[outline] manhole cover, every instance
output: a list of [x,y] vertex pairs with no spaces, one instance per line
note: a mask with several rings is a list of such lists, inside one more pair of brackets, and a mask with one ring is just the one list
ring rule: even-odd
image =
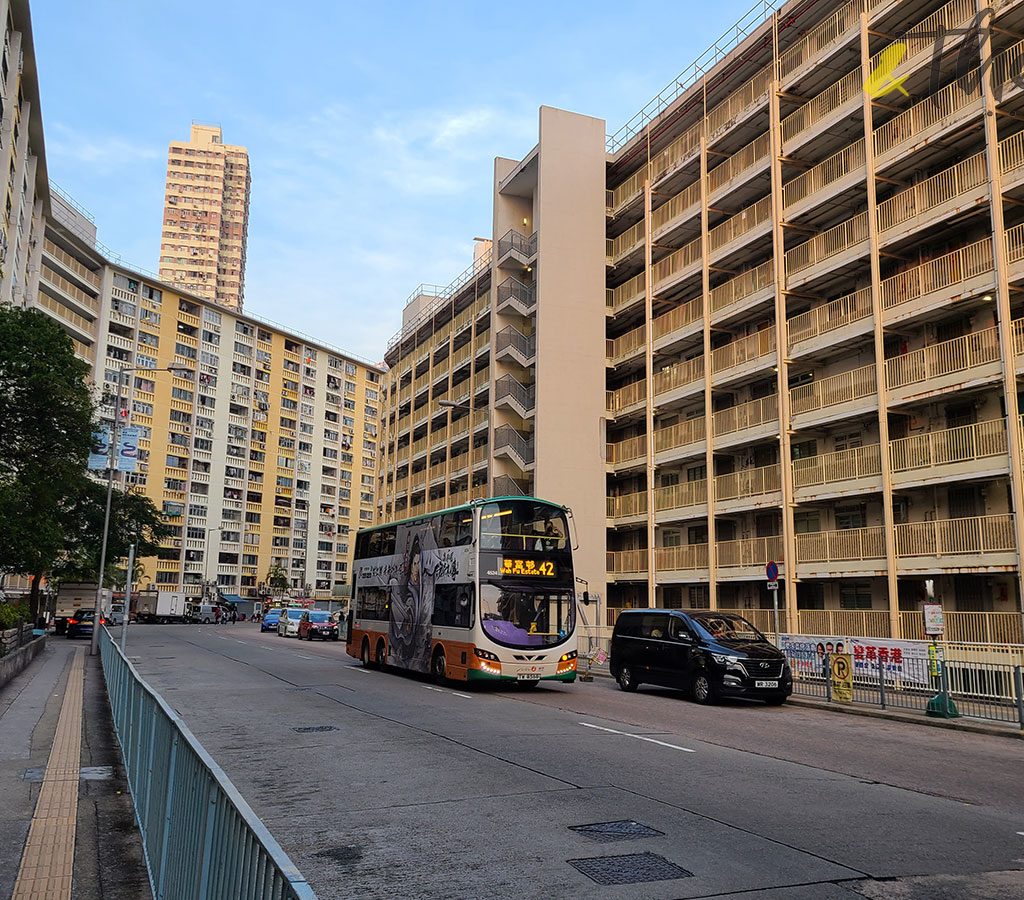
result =
[[307,733],[328,732],[337,730],[336,726],[324,725],[320,725],[316,726],[306,726],[292,727],[292,731],[299,733]]
[[611,842],[663,835],[663,833],[650,827],[631,820],[617,821],[576,826],[571,826],[570,829],[598,842]]
[[621,885],[642,883],[691,877],[693,873],[678,866],[661,856],[653,853],[622,855],[570,860],[566,861],[595,882],[602,885]]

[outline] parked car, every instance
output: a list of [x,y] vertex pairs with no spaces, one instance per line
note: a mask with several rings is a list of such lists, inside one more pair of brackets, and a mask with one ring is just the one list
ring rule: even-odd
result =
[[93,633],[95,621],[95,610],[79,608],[73,612],[67,621],[66,635],[69,639],[77,637],[91,637]]
[[328,611],[310,610],[304,613],[300,620],[298,628],[298,639],[306,639],[311,641],[315,638],[335,640],[339,640],[339,631],[338,624]]
[[278,625],[278,636],[296,636],[298,632],[299,623],[306,610],[302,608],[289,608],[280,611],[280,615]]
[[792,692],[792,674],[784,655],[751,624],[739,615],[707,611],[640,609],[621,611],[616,621],[611,643],[610,670],[623,691],[633,691],[645,683],[683,689],[698,703],[710,703],[724,696],[754,697],[772,705],[782,704]]
[[125,614],[125,605],[121,602],[113,601],[108,609],[105,613],[101,624],[105,624],[113,626],[118,626],[123,625]]
[[280,608],[275,608],[265,611],[260,622],[260,632],[277,631],[280,618],[282,611]]

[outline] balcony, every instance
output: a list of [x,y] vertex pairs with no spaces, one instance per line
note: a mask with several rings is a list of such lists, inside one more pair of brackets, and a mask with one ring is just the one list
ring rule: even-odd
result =
[[986,478],[1006,474],[1008,470],[1008,450],[1006,422],[1001,418],[890,441],[890,455],[893,487],[906,488],[922,486],[964,478]]
[[[659,547],[655,549],[655,563],[659,582],[663,581],[670,582],[674,580],[693,580],[694,571],[708,570],[708,544],[690,544],[673,547]],[[646,554],[646,550],[640,552]]]
[[646,458],[646,445],[647,439],[646,435],[640,435],[620,442],[607,444],[606,459],[608,464],[616,467],[631,464],[643,464]]
[[781,471],[778,463],[769,466],[746,469],[715,477],[716,513],[725,514],[745,509],[781,506]]
[[735,214],[710,230],[708,234],[708,247],[712,260],[719,260],[738,250],[742,246],[748,244],[769,233],[771,229],[772,199],[770,194]]
[[835,126],[844,119],[862,102],[863,76],[858,66],[782,120],[781,127],[784,155],[793,155],[797,147],[814,135]]
[[531,364],[536,355],[536,336],[524,334],[513,326],[509,325],[495,334],[495,351],[496,359],[514,362],[525,368]]
[[[652,225],[653,237],[655,241],[698,213],[701,200],[700,184],[699,181],[692,183],[652,212]],[[640,236],[642,240],[643,234],[641,226]],[[644,225],[642,219],[639,225]]]
[[608,413],[612,415],[622,415],[635,410],[645,403],[647,394],[647,381],[642,379],[628,384],[615,390],[606,392]]
[[704,375],[704,356],[698,356],[672,365],[655,373],[653,379],[653,389],[655,397],[662,403],[667,403],[702,391]]
[[[790,318],[787,323],[790,352],[801,354],[829,349],[852,338],[871,332],[873,328],[872,316],[873,308],[870,288],[865,288]],[[826,340],[815,340],[826,335]]]
[[797,502],[878,492],[882,490],[880,445],[874,444],[822,454],[793,461],[794,498]]
[[796,552],[799,576],[803,578],[818,577],[831,578],[841,574],[852,575],[882,575],[886,573],[884,528],[879,526],[796,534]]
[[510,260],[514,260],[526,265],[532,257],[536,255],[537,249],[537,232],[529,236],[524,235],[513,229],[508,231],[505,235],[498,239],[497,244],[496,264],[500,265]]
[[637,354],[645,348],[646,334],[646,326],[641,326],[613,340],[608,340],[606,349],[609,365],[614,366]]
[[779,561],[780,573],[784,567],[781,562],[783,555],[783,536],[769,536],[746,539],[716,542],[716,561],[719,577],[722,581],[759,579],[763,577],[766,564],[770,561]]
[[524,385],[510,375],[506,375],[497,379],[495,383],[493,402],[496,408],[506,408],[511,410],[522,418],[526,418],[532,414],[536,405],[535,398],[535,387],[531,385]]
[[[640,550],[608,551],[606,555],[607,571],[617,579],[621,576],[634,576],[642,574],[646,577],[648,552],[645,548]],[[622,580],[629,580],[628,577]]]
[[642,218],[640,221],[615,238],[611,240],[608,255],[614,264],[618,263],[621,259],[632,252],[643,243],[645,235],[645,222]]
[[783,200],[788,220],[792,221],[824,201],[826,197],[837,195],[863,180],[865,160],[865,142],[861,139],[812,167],[783,185]]
[[[655,293],[661,293],[685,278],[697,273],[701,268],[701,239],[697,238],[671,253],[653,265],[651,272],[651,279]],[[640,290],[642,295],[643,288],[641,284]],[[637,277],[642,279],[643,275]]]
[[526,284],[511,276],[499,285],[497,291],[497,311],[503,313],[513,312],[525,317],[531,316],[536,304],[535,286]]
[[811,281],[825,273],[853,263],[868,252],[868,220],[865,212],[835,226],[786,252],[785,263],[789,289]]
[[1015,569],[1016,565],[1014,523],[1012,514],[1006,514],[895,525],[895,546],[901,572],[986,571]]
[[49,240],[45,238],[43,250],[45,254],[58,262],[81,279],[87,284],[98,291],[100,287],[100,277],[98,273],[87,268],[81,263]]
[[[655,351],[662,350],[676,341],[691,334],[698,333],[703,322],[703,307],[702,298],[698,297],[677,306],[668,312],[654,319],[652,323],[653,345]],[[614,348],[612,364],[615,364],[627,355],[624,346]],[[627,334],[616,340],[625,342],[626,338],[637,331],[641,332],[639,346],[643,346],[643,325],[641,328]]]
[[712,351],[712,384],[719,384],[734,379],[746,377],[774,364],[776,357],[776,328],[772,326],[724,345]]
[[707,516],[707,480],[700,480],[681,482],[677,484],[661,486],[655,489],[656,523],[661,524],[687,518],[701,518]]
[[[720,191],[725,192],[754,177],[763,167],[767,167],[769,160],[770,138],[768,133],[764,133],[729,156],[727,160],[709,171],[707,178],[707,188],[710,200]],[[699,189],[696,193],[696,201],[699,201]],[[699,182],[695,185],[699,188]]]
[[711,289],[709,297],[713,324],[720,324],[762,302],[766,302],[774,298],[774,262],[769,260]]
[[607,291],[607,308],[614,315],[627,308],[645,296],[646,284],[646,273],[642,273]]
[[864,414],[877,408],[877,401],[875,364],[825,378],[819,381],[790,389],[791,411],[794,425],[804,429],[832,420]]
[[647,491],[641,491],[635,493],[617,496],[607,497],[606,502],[608,518],[613,520],[616,525],[634,523],[642,519],[646,521],[647,509]]
[[919,349],[886,360],[886,384],[889,391],[889,401],[894,404],[931,396],[999,379],[1002,367],[997,328],[993,327]]
[[768,396],[715,412],[712,418],[712,431],[717,449],[765,438],[778,434],[779,427],[778,396],[773,394]]

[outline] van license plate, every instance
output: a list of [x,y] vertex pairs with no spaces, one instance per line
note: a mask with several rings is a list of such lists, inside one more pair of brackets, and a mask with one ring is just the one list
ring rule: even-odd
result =
[[540,673],[520,673],[516,676],[518,681],[538,681],[542,678]]
[[755,683],[755,688],[778,688],[779,684],[778,680],[756,680]]

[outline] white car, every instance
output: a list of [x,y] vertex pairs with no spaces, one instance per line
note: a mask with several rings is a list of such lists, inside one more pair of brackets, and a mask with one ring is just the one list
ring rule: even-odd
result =
[[278,627],[278,636],[293,636],[297,637],[299,624],[302,617],[306,610],[303,608],[288,608],[281,611]]

